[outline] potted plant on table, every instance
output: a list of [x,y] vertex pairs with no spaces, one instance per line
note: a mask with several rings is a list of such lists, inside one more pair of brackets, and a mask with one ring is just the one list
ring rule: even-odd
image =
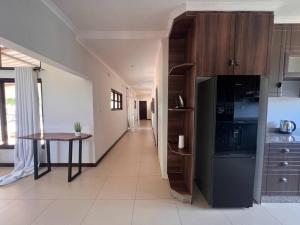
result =
[[79,137],[80,135],[81,137],[81,132],[82,128],[80,123],[79,122],[75,122],[74,124],[75,136]]

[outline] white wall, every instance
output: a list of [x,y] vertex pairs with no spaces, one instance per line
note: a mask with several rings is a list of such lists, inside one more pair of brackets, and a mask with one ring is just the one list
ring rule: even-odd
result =
[[72,30],[68,27],[40,0],[9,0],[9,1],[0,1],[0,42],[4,42],[5,46],[12,48],[39,59],[42,61],[60,68],[77,75],[86,76],[98,75],[102,65],[92,56],[77,42],[76,37]]
[[[81,123],[83,127],[83,132],[92,133],[93,135],[93,117],[92,86],[91,82],[69,73],[48,65],[43,65],[44,71],[40,72],[39,76],[42,80],[43,117],[44,121],[44,132],[73,132],[73,125],[76,120]],[[53,163],[62,163],[67,162],[68,156],[68,143],[63,143],[51,142],[51,159]],[[94,143],[92,138],[83,142],[83,162],[87,163],[91,163],[95,161],[94,152]],[[6,163],[13,162],[13,150],[0,150],[0,163]],[[5,78],[14,78],[14,71],[0,71],[0,77]],[[74,150],[78,149],[77,142],[74,145]],[[77,160],[78,154],[74,154],[74,160]]]
[[[127,115],[126,92],[126,85],[121,82],[118,78],[108,72],[103,76],[99,76],[92,82],[56,68],[49,65],[43,65],[44,70],[39,74],[42,81],[43,102],[44,130],[47,132],[73,132],[73,125],[75,121],[79,121],[83,127],[83,132],[93,133],[93,138],[83,142],[83,163],[95,163],[108,149],[127,129]],[[67,143],[61,143],[53,142],[51,145],[51,159],[53,163],[62,163],[67,162],[68,154],[68,147]],[[110,92],[111,88],[115,89],[123,94],[123,110],[119,111],[111,111],[110,106]],[[0,150],[0,163],[4,163],[13,162],[13,150]],[[0,77],[13,77],[13,71],[1,71]],[[74,152],[74,160],[77,160],[78,153]],[[78,147],[75,142],[73,149],[77,151]]]
[[168,108],[168,39],[164,38],[161,42],[156,68],[155,86],[157,86],[158,90],[158,108],[156,111],[158,114],[158,127],[156,132],[158,133],[158,154],[161,170],[162,176],[167,179],[167,130]]
[[[126,89],[128,86],[124,83],[120,81],[120,79],[107,71],[99,71],[99,76],[95,76],[92,78],[93,86],[94,118],[95,140],[95,154],[96,160],[100,158],[117,139],[127,130],[128,126],[127,114],[126,93]],[[117,111],[111,111],[110,106],[110,92],[111,88],[123,94],[123,110]]]
[[[28,0],[24,1],[16,0],[0,1],[0,43],[8,47],[16,50],[73,74],[88,78],[92,81],[93,91],[93,101],[95,153],[95,161],[108,149],[127,128],[127,115],[125,90],[128,85],[104,63],[100,59],[95,57],[86,50],[76,39],[74,32],[67,26],[40,0]],[[123,93],[124,105],[123,111],[110,111],[110,89],[113,88]]]
[[280,120],[292,120],[299,126],[294,133],[295,134],[300,135],[300,98],[282,97],[270,97],[268,100],[268,107],[267,124],[268,128],[279,128],[280,122]]
[[[74,75],[61,70],[49,65],[43,65],[44,71],[40,72],[39,76],[42,80],[43,111],[44,125],[44,132],[73,132],[74,130],[73,126],[75,122],[79,122],[82,124],[83,132],[94,134],[93,123],[93,106],[92,85],[91,81],[86,80]],[[68,143],[62,142],[51,142],[51,158],[52,162],[63,163],[67,162],[68,156]],[[83,163],[91,163],[95,161],[94,152],[94,143],[93,138],[83,142]],[[77,142],[74,142],[74,150],[79,148]],[[78,153],[74,152],[74,160],[77,160]]]

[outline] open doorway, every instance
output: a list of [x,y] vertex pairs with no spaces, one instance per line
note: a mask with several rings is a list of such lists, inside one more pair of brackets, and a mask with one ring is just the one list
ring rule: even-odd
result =
[[140,120],[147,120],[147,101],[139,101],[139,110]]

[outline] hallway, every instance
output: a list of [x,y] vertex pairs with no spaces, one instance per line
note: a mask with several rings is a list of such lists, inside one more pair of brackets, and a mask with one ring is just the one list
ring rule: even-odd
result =
[[[169,185],[167,180],[161,178],[157,152],[154,143],[150,121],[141,121],[141,128],[135,131],[127,133],[113,148],[106,156],[97,167],[91,168],[85,168],[82,174],[71,183],[66,182],[67,174],[67,168],[53,168],[53,172],[34,182],[32,176],[21,180],[11,185],[0,188],[0,225],[35,224],[43,225],[48,224],[66,225],[81,224],[97,224],[109,225],[118,224],[122,225],[133,224],[154,224],[153,221],[158,220],[156,224],[160,224],[161,219],[169,224],[179,224],[176,206],[169,193]],[[0,175],[7,173],[12,168],[0,168]]]
[[[161,178],[157,153],[154,143],[150,121],[141,121],[141,128],[133,132],[129,132],[118,142],[97,167],[93,168],[85,168],[82,175],[69,184],[66,180],[67,168],[54,168],[52,172],[37,181],[33,181],[33,177],[28,177],[8,186],[0,187],[0,225],[81,225],[194,225],[291,225],[297,225],[300,218],[299,212],[300,208],[299,204],[270,204],[256,205],[248,209],[210,209],[200,194],[196,193],[193,205],[184,204],[174,200],[170,197],[168,181]],[[12,168],[0,168],[0,175],[7,173]]]

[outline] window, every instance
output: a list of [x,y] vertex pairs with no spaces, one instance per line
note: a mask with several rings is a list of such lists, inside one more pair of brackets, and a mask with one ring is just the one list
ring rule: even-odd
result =
[[112,89],[111,90],[111,110],[121,110],[123,109],[122,104],[123,104],[122,101],[122,95],[121,93],[116,91]]
[[[1,124],[0,135],[0,149],[7,148],[14,148],[16,140],[16,107],[15,90],[15,86],[14,79],[4,78],[0,79],[0,120]],[[43,129],[42,106],[42,84],[39,78],[38,85],[39,107],[40,114],[40,118],[41,130]]]

